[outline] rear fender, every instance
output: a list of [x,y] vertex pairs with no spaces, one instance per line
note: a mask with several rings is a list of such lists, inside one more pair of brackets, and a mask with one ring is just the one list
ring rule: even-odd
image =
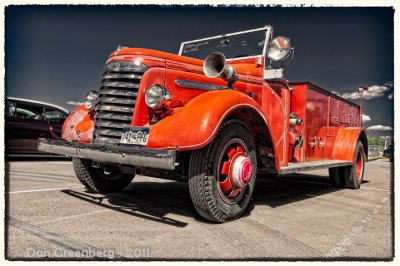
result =
[[332,154],[332,159],[352,161],[354,164],[354,154],[357,142],[360,140],[363,144],[365,154],[368,159],[368,147],[366,134],[361,127],[344,127],[340,128],[336,136]]
[[83,105],[81,105],[72,112],[65,121],[62,128],[62,139],[69,141],[76,141],[86,143],[90,143],[93,137],[94,123],[94,113],[90,111]]

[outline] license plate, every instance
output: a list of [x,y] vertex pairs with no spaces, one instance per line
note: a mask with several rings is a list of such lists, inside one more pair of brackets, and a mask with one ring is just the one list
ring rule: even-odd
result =
[[148,142],[150,128],[146,127],[127,127],[122,129],[122,134],[120,142],[121,144],[132,145],[142,146],[146,146]]

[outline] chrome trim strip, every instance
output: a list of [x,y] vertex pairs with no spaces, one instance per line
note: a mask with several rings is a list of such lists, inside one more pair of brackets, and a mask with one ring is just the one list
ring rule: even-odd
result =
[[[94,134],[98,134],[102,135],[118,137],[121,138],[122,130],[108,129],[94,129]],[[97,142],[97,137],[96,140]]]
[[141,79],[142,75],[130,74],[105,74],[102,79],[104,80],[105,79],[118,79],[122,78],[127,79]]
[[101,119],[118,120],[131,122],[132,118],[130,115],[126,115],[111,113],[96,113],[95,116],[96,119]]
[[111,144],[119,143],[121,137],[115,138],[116,137],[106,136],[97,136],[95,140],[96,140],[96,143],[113,143]]
[[137,97],[137,92],[135,92],[127,90],[109,89],[101,89],[99,92],[100,95],[104,94],[105,95],[117,95],[131,97]]
[[110,61],[105,67],[105,71],[114,72],[137,72],[144,73],[147,69],[148,71],[148,67],[141,63],[140,65],[136,65],[134,62],[124,61]]
[[102,84],[103,87],[110,87],[127,88],[135,88],[135,89],[139,88],[139,84],[125,82],[113,81],[103,81]]
[[219,90],[223,90],[227,89],[227,87],[219,86],[214,84],[199,82],[197,82],[189,80],[175,80],[175,84],[181,87],[191,89],[201,90],[210,91]]
[[148,167],[162,169],[172,170],[175,168],[176,152],[169,150],[161,150],[141,148],[137,148],[115,145],[100,145],[77,143],[73,143],[65,141],[58,141],[40,138],[38,142],[38,150],[56,154],[58,154],[82,158],[93,160],[99,162]]
[[102,103],[120,104],[131,105],[135,105],[136,101],[135,99],[125,99],[118,97],[99,97],[99,99],[98,101]]
[[246,59],[259,58],[263,58],[263,55],[258,55],[254,56],[248,56],[242,57],[232,58],[226,59],[227,62],[234,61],[242,60]]
[[[130,125],[130,123],[113,122],[107,121],[96,121],[96,125],[101,127],[116,128],[120,129],[131,126]],[[119,135],[121,134],[120,132]]]
[[129,113],[133,113],[134,109],[134,107],[125,107],[121,106],[107,105],[98,105],[95,110],[98,111],[105,111],[118,112]]

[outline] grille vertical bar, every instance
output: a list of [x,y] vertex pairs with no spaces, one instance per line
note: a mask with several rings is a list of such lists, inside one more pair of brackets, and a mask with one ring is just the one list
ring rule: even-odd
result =
[[144,72],[148,70],[148,67],[141,63],[122,61],[113,61],[106,65],[104,73],[102,78],[101,87],[99,91],[99,100],[96,108],[94,136],[93,141],[95,143],[119,143],[122,132],[122,128],[130,125],[133,116],[136,100],[141,79]]

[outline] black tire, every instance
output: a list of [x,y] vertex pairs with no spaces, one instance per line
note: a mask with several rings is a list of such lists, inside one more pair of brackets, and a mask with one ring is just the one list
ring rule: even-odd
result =
[[[355,163],[350,166],[347,166],[343,167],[344,185],[345,187],[353,189],[359,189],[362,183],[363,178],[364,174],[365,165],[366,157],[363,145],[361,141],[358,141],[356,145],[355,151],[354,154],[354,161]],[[361,166],[361,169],[357,167]],[[360,162],[360,165],[357,163]],[[359,169],[358,171],[356,170]]]
[[[195,208],[200,215],[207,220],[220,223],[229,221],[240,217],[247,207],[251,198],[256,180],[257,164],[255,143],[249,130],[246,125],[238,120],[229,120],[222,125],[212,143],[202,149],[194,151],[191,156],[189,168],[189,185],[190,195]],[[249,182],[238,195],[236,200],[231,201],[224,197],[217,180],[220,167],[219,164],[227,146],[231,142],[240,140],[240,145],[245,145],[246,157],[250,160],[252,168],[252,174]]]
[[114,166],[109,166],[109,168],[113,170],[110,172],[106,172],[102,165],[100,168],[93,168],[91,160],[84,159],[73,157],[72,160],[75,173],[79,181],[91,192],[104,193],[113,192],[117,192],[122,190],[131,183],[135,175],[123,173]]
[[278,177],[278,173],[260,173],[262,174],[257,174],[258,179],[259,178],[272,179],[276,179]]
[[344,179],[344,171],[343,167],[335,167],[333,168],[329,168],[329,175],[330,181],[333,187],[344,187],[345,182]]

